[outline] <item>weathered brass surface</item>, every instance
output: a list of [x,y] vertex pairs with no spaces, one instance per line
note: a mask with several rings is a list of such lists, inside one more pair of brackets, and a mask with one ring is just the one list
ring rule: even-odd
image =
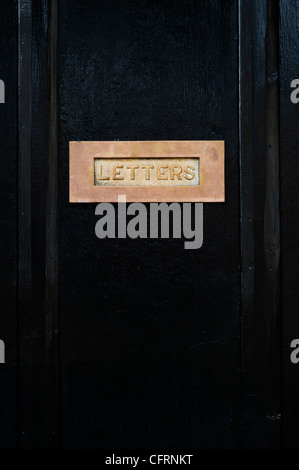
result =
[[70,142],[70,202],[117,202],[119,195],[126,196],[127,202],[223,202],[225,198],[224,155],[224,141],[113,141],[83,142]]
[[132,159],[95,159],[95,186],[143,186],[147,187],[152,186],[199,186],[199,158],[178,158],[168,159],[164,158]]

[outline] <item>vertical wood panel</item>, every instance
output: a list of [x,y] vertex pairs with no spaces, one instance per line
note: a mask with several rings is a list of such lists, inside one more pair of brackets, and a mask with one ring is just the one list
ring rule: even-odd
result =
[[[58,162],[58,0],[43,0],[38,4],[28,0],[19,0],[19,170],[18,170],[18,236],[19,236],[19,376],[20,447],[56,447],[60,445],[60,359],[63,361],[62,408],[64,426],[63,446],[192,446],[192,447],[280,447],[278,3],[273,0],[239,0],[239,136],[238,135],[237,2],[204,2],[200,11],[196,2],[178,3],[171,10],[163,3],[142,5],[129,0],[130,8],[107,4],[99,16],[98,6],[70,0],[62,5],[60,161]],[[198,254],[180,252],[182,242],[97,241],[94,234],[94,205],[72,207],[68,204],[68,140],[116,139],[225,139],[227,141],[227,203],[218,207],[205,206],[205,239],[208,244]],[[292,156],[297,152],[293,136],[284,139],[283,187],[289,190],[284,198],[284,236],[288,261],[298,253],[287,243],[287,226],[292,226],[291,239],[295,245],[296,228],[292,218],[294,206],[286,198],[297,201]],[[295,75],[296,1],[282,0],[282,64]],[[59,357],[57,171],[60,170],[60,218],[62,356]],[[296,269],[294,263],[284,282],[284,318],[288,320],[296,299]],[[292,410],[297,410],[295,393],[285,389],[285,438],[286,447],[296,443],[292,433]],[[239,345],[238,137],[241,210],[241,345]],[[296,123],[295,108],[283,97],[283,123],[281,128],[285,136],[291,136],[287,127],[291,116]],[[293,368],[287,364],[285,382],[298,386]],[[13,444],[17,416],[13,415],[9,442]],[[284,331],[284,340],[288,342],[293,331],[287,324]],[[289,76],[283,71],[283,92],[286,92]],[[239,365],[241,360],[241,391]]]
[[24,442],[29,442],[33,439],[35,418],[34,409],[34,386],[32,382],[33,366],[32,341],[31,315],[32,309],[32,256],[31,233],[31,134],[32,130],[31,95],[31,56],[32,34],[32,9],[31,0],[19,0],[19,130],[18,169],[18,242],[19,247],[18,256],[19,272],[18,282],[19,298],[19,402],[20,424],[20,443],[22,447]]
[[[175,2],[142,0],[133,0],[104,2],[67,0],[60,3],[60,70],[59,237],[62,397],[62,442],[64,447],[79,448],[227,448],[240,446],[239,265],[238,94],[238,51],[237,4],[236,0],[179,0]],[[206,204],[204,210],[204,245],[200,251],[184,251],[182,240],[98,240],[95,235],[95,204],[69,204],[68,142],[72,140],[193,140],[198,139],[222,139],[226,140],[226,165],[227,191],[225,204]]]
[[241,308],[242,414],[242,446],[246,448],[267,448],[280,446],[280,351],[279,282],[279,175],[278,122],[279,118],[277,89],[278,73],[278,11],[276,2],[268,1],[254,1],[240,0],[239,6],[240,86],[240,161],[241,243],[242,260],[241,271]]
[[59,397],[57,301],[57,255],[56,197],[57,173],[56,175],[57,134],[57,2],[44,0],[38,3],[20,0],[19,6],[19,183],[19,306],[20,376],[19,380],[20,436],[20,448],[55,448],[59,446]]
[[47,409],[46,413],[51,446],[59,447],[60,433],[60,373],[59,342],[58,295],[58,228],[57,224],[58,198],[57,192],[58,180],[58,86],[58,0],[50,0],[49,5],[49,23],[48,46],[47,90],[49,103],[47,126],[47,173],[46,196],[46,241],[45,245],[46,265],[45,321],[45,380]]
[[299,449],[299,429],[298,425],[299,407],[298,395],[299,391],[299,364],[293,364],[290,359],[291,350],[290,346],[292,341],[299,338],[299,305],[298,282],[299,249],[298,245],[299,233],[298,213],[299,195],[298,177],[299,173],[299,161],[298,157],[299,141],[298,125],[299,121],[299,104],[292,104],[290,97],[293,90],[290,86],[292,81],[299,78],[298,55],[299,46],[298,25],[298,16],[296,16],[296,4],[298,10],[298,0],[280,0],[280,68],[281,72],[280,91],[280,127],[281,143],[280,147],[281,157],[281,245],[282,249],[281,280],[281,300],[283,335],[282,349],[283,353],[283,444],[286,449]]
[[268,448],[280,448],[281,430],[281,341],[280,306],[280,195],[279,172],[279,2],[275,0],[267,0],[266,59],[266,77],[267,81],[266,110],[266,169],[265,192],[264,221],[265,284],[265,312],[267,324],[265,341],[269,344],[268,361],[267,419],[268,423]]
[[255,48],[254,27],[254,6],[252,1],[239,0],[239,149],[240,171],[240,218],[241,240],[241,310],[240,314],[241,326],[241,376],[242,380],[241,397],[241,445],[246,448],[257,447],[261,444],[261,434],[257,428],[261,420],[258,410],[257,390],[259,391],[260,383],[254,383],[260,350],[257,350],[254,346],[258,332],[259,325],[255,313],[256,304],[255,297],[255,215],[254,192],[254,128],[253,124],[254,114],[254,52]]
[[6,364],[0,364],[0,414],[1,418],[0,433],[0,449],[7,449],[16,448],[18,440],[18,411],[17,370],[18,345],[17,306],[17,122],[18,118],[17,113],[18,86],[17,82],[18,44],[18,6],[16,0],[2,0],[0,4],[0,41],[1,45],[0,64],[0,78],[5,84],[5,104],[0,104],[0,129],[1,137],[0,156],[1,160],[0,183],[1,192],[0,201],[0,288],[1,300],[0,323],[0,339],[5,342],[6,350]]

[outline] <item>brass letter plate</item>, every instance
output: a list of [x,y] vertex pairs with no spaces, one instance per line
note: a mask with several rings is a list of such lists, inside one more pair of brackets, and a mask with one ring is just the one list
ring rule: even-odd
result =
[[224,141],[113,141],[83,142],[70,142],[70,202],[117,202],[119,195],[126,196],[127,202],[225,202],[224,152]]

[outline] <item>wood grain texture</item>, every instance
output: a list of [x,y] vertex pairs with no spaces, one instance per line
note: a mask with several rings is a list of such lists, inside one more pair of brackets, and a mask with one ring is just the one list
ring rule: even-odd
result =
[[46,418],[48,432],[47,441],[48,446],[55,448],[60,446],[60,368],[59,345],[58,287],[58,91],[58,0],[52,0],[48,3],[49,25],[48,33],[47,72],[48,113],[47,118],[47,169],[46,192],[45,249],[45,302],[44,306],[45,312],[45,379],[47,419]]
[[17,25],[18,14],[17,1],[11,0],[5,0],[0,3],[0,41],[2,45],[0,57],[0,78],[5,84],[5,104],[0,104],[1,160],[0,185],[1,189],[0,206],[0,283],[1,303],[0,326],[0,339],[5,342],[6,350],[6,364],[0,364],[0,413],[1,417],[0,436],[0,449],[11,449],[16,448],[18,441],[18,389],[17,382],[18,370],[17,366],[18,356],[17,287],[17,119],[17,103],[18,95],[17,90],[18,36]]
[[290,346],[292,339],[299,339],[299,322],[298,313],[299,307],[298,284],[298,272],[299,254],[298,241],[299,237],[298,210],[299,191],[298,186],[298,175],[299,171],[298,156],[299,141],[298,132],[298,120],[299,106],[292,103],[290,97],[292,90],[290,86],[292,80],[299,78],[298,63],[298,54],[299,40],[296,29],[296,3],[290,0],[281,0],[280,23],[280,69],[281,73],[280,88],[280,129],[281,143],[280,147],[281,157],[281,245],[282,249],[281,268],[281,303],[283,334],[282,339],[283,361],[283,378],[282,382],[283,390],[283,447],[290,449],[297,449],[299,438],[298,422],[299,410],[298,398],[299,384],[298,365],[292,364],[290,360]]
[[[241,301],[240,310],[241,344],[241,371],[242,383],[241,396],[242,408],[241,431],[241,445],[245,448],[259,448],[265,446],[265,437],[263,433],[265,409],[262,403],[265,399],[265,390],[261,381],[256,379],[261,367],[265,370],[261,358],[262,350],[258,347],[262,320],[258,307],[256,296],[256,280],[258,276],[256,262],[256,256],[257,246],[261,239],[256,237],[256,221],[257,217],[255,200],[256,188],[258,182],[256,168],[256,154],[262,160],[263,147],[258,148],[259,137],[253,124],[256,112],[255,97],[257,95],[255,71],[263,84],[265,80],[265,64],[258,68],[255,63],[255,54],[259,45],[264,39],[265,32],[256,28],[256,15],[263,15],[263,7],[262,2],[257,3],[245,0],[239,0],[239,77],[240,81],[239,90],[239,135],[240,179],[240,217],[241,239]],[[260,52],[265,60],[265,54],[262,49]],[[265,117],[261,115],[261,121]]]
[[268,440],[268,448],[276,448],[281,446],[281,331],[280,306],[280,197],[279,166],[280,162],[279,143],[279,5],[276,0],[267,0],[267,9],[266,50],[266,77],[267,81],[266,94],[266,168],[265,190],[264,221],[265,291],[264,295],[265,301],[265,315],[267,320],[265,340],[268,344],[267,400]]
[[[3,161],[1,209],[1,290],[4,300],[0,337],[7,342],[7,364],[0,367],[1,448],[144,448],[298,448],[298,376],[296,366],[290,363],[290,341],[299,336],[297,273],[298,258],[297,185],[298,107],[290,102],[290,82],[297,77],[297,0],[198,0],[134,0],[88,1],[70,0],[58,1],[3,0],[0,6],[2,30],[7,46],[0,59],[7,95],[6,105],[0,105]],[[199,251],[183,250],[183,240],[97,239],[95,235],[95,204],[69,204],[69,141],[76,141],[215,140],[226,141],[226,203],[204,205],[204,245]],[[280,219],[281,217],[282,265],[280,274]],[[280,365],[281,349],[283,353],[282,376]]]
[[18,179],[19,203],[19,371],[20,448],[55,448],[59,446],[59,395],[57,321],[57,257],[55,256],[57,243],[56,218],[56,191],[57,177],[55,173],[57,141],[57,62],[57,2],[44,0],[38,3],[19,0],[19,52],[20,56],[19,81],[19,174]]
[[[60,69],[59,232],[61,344],[62,410],[62,446],[69,448],[227,448],[240,446],[239,239],[238,126],[238,34],[237,1],[164,1],[136,0],[104,2],[66,0],[60,6]],[[69,204],[68,178],[69,174],[68,155],[69,142],[78,140],[226,140],[226,179],[228,183],[225,204],[206,204],[204,208],[204,247],[199,251],[189,253],[183,249],[182,240],[98,240],[95,236],[95,204]]]
[[279,165],[278,126],[279,119],[278,100],[278,12],[276,2],[254,2],[243,0],[239,2],[240,48],[240,180],[241,222],[241,313],[242,415],[242,448],[262,448],[281,447],[280,435],[281,412],[280,393],[280,348],[279,289]]
[[32,21],[32,5],[30,0],[19,0],[19,68],[18,81],[19,98],[18,107],[19,112],[18,147],[18,276],[19,352],[19,394],[20,444],[21,448],[24,442],[34,440],[35,407],[34,402],[34,384],[32,379],[34,355],[32,351],[32,252],[31,185],[31,142],[32,120],[31,67]]

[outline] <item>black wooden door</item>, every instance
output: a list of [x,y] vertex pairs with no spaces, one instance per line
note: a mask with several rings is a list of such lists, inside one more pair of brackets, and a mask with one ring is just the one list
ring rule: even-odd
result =
[[[62,399],[63,421],[67,431],[62,437],[66,446],[97,446],[125,448],[238,446],[239,440],[239,262],[238,88],[237,2],[161,2],[143,1],[87,3],[67,1],[59,9],[60,98],[59,103],[59,241],[61,336],[61,364],[64,392]],[[198,251],[185,251],[181,240],[98,240],[95,236],[95,205],[70,205],[68,199],[68,142],[74,140],[116,140],[226,140],[226,168],[228,181],[226,204],[206,204],[204,214],[204,247]]]
[[[289,83],[296,72],[296,0],[121,0],[71,0],[11,1],[1,2],[4,52],[1,56],[2,77],[6,84],[6,103],[0,107],[3,161],[1,211],[1,286],[3,305],[0,336],[6,343],[6,364],[0,365],[2,422],[0,434],[2,448],[194,449],[211,448],[271,448],[297,446],[291,413],[297,409],[290,388],[299,384],[288,355],[293,332],[289,315],[297,300],[295,269],[298,250],[295,242],[296,220],[289,238],[288,225],[298,198],[295,179],[290,187],[288,176],[299,166],[294,162],[296,110],[289,100]],[[225,140],[226,203],[204,204],[203,224],[204,242],[200,250],[184,250],[183,239],[98,239],[95,234],[95,204],[70,204],[69,199],[69,142],[83,140]],[[283,315],[280,308],[280,209],[286,256],[281,284]],[[282,201],[280,205],[279,164],[282,168]],[[290,112],[294,127],[289,129]],[[295,265],[290,269],[287,256]]]

